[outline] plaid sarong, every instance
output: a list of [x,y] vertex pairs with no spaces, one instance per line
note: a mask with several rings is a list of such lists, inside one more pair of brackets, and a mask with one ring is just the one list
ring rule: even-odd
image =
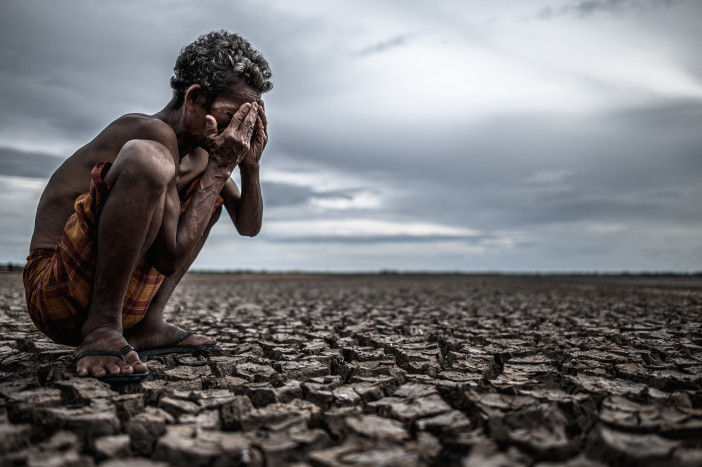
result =
[[[104,179],[110,167],[111,163],[101,163],[92,168],[90,190],[76,198],[75,210],[66,223],[61,241],[54,249],[40,249],[32,251],[28,257],[24,272],[25,293],[29,314],[36,327],[55,342],[76,346],[82,341],[81,326],[86,319],[91,297],[97,251],[97,224],[100,212],[108,196],[109,188]],[[129,283],[122,310],[122,325],[125,330],[138,323],[145,315],[153,298],[165,277],[142,258],[135,269]],[[199,178],[195,180],[181,192],[181,212],[195,191]],[[214,210],[224,203],[220,196]]]

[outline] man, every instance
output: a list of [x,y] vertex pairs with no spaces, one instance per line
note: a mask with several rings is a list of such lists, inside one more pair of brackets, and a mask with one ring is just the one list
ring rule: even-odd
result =
[[[267,142],[267,121],[261,94],[271,89],[271,72],[265,59],[242,37],[222,31],[205,34],[180,52],[171,81],[174,96],[164,109],[154,115],[130,114],[120,117],[69,158],[52,175],[39,203],[24,279],[29,313],[35,325],[55,342],[75,346],[78,376],[92,376],[108,381],[141,380],[149,373],[139,354],[216,348],[214,339],[187,332],[163,320],[163,310],[174,289],[200,251],[213,224],[217,221],[223,203],[240,235],[255,236],[261,228],[262,204],[258,173],[260,157]],[[241,171],[241,192],[229,176],[237,165]]]

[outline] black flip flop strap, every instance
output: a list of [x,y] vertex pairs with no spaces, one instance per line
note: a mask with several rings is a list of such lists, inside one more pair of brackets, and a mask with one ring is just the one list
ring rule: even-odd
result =
[[127,363],[126,359],[122,353],[113,351],[103,350],[88,350],[79,354],[76,359],[78,361],[85,357],[92,356],[112,356],[121,358],[125,363]]
[[159,347],[160,348],[165,348],[174,347],[186,339],[190,336],[194,334],[194,332],[192,331],[187,331],[165,344]]
[[[119,352],[123,356],[130,352],[135,350],[134,347],[128,344],[121,348]],[[126,362],[126,359],[125,360]]]

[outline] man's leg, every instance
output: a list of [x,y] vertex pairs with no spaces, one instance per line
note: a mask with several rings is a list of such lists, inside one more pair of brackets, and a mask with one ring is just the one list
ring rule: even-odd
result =
[[[182,267],[173,274],[166,277],[151,302],[147,313],[140,322],[125,332],[126,341],[138,350],[143,350],[157,348],[182,334],[184,330],[165,321],[164,316],[165,307],[177,285],[193,263],[204,245],[211,229],[220,216],[221,208],[218,208],[211,218],[199,241]],[[185,339],[178,345],[185,346],[194,346],[216,344],[215,339],[194,334]]]
[[[76,350],[75,355],[88,350],[105,350],[118,351],[127,344],[123,336],[122,321],[122,308],[128,285],[135,267],[153,242],[161,225],[167,187],[175,175],[175,164],[170,154],[163,148],[151,143],[134,141],[124,146],[107,174],[105,181],[111,188],[100,214],[97,236],[97,254],[93,288],[87,318],[82,327],[83,341]],[[128,364],[118,358],[109,356],[91,356],[82,358],[78,363],[78,375],[101,377],[107,374],[127,374],[146,371],[146,365],[140,361],[137,353],[132,351],[125,355]]]

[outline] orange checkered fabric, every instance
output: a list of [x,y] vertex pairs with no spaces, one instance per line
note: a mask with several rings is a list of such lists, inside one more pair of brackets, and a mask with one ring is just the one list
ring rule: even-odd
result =
[[[77,346],[81,341],[81,327],[86,318],[90,302],[97,254],[97,225],[100,213],[109,193],[109,188],[104,179],[110,167],[111,163],[102,163],[95,166],[91,172],[90,191],[81,195],[75,201],[75,210],[66,223],[61,241],[54,249],[40,249],[32,251],[28,257],[24,272],[25,293],[29,314],[36,327],[53,340],[59,343]],[[145,315],[164,278],[159,272],[142,257],[130,279],[122,310],[122,325],[125,330],[138,323]],[[186,204],[194,193],[199,180],[197,178],[181,192],[181,204]],[[215,209],[224,203],[219,196]]]

